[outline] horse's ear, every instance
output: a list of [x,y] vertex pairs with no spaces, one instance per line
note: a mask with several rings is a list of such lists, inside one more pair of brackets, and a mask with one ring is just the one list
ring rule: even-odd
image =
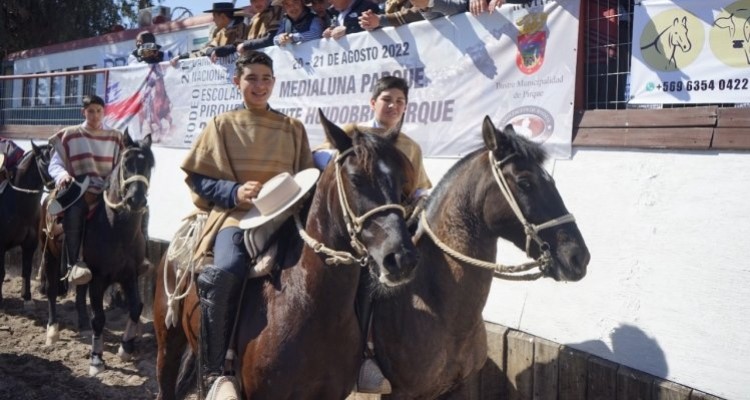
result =
[[485,145],[488,150],[493,151],[497,150],[497,130],[492,122],[491,118],[489,116],[485,116],[482,127],[482,133]]
[[123,142],[125,147],[131,147],[135,144],[134,143],[131,137],[127,128],[126,129],[123,136]]
[[31,140],[32,153],[36,155],[40,153],[40,148],[32,141]]
[[149,134],[145,136],[140,142],[143,146],[144,147],[148,148],[150,147],[152,143],[152,139],[151,134]]
[[323,126],[326,136],[339,152],[342,152],[352,147],[352,139],[339,127],[326,118],[321,109],[318,109],[319,117]]

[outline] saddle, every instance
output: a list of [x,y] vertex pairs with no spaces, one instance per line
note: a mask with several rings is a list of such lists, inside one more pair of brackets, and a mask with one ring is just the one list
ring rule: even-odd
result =
[[[194,258],[194,252],[207,218],[207,214],[203,212],[198,212],[184,219],[183,223],[177,231],[167,250],[165,269],[171,265],[175,272],[175,285],[174,292],[166,291],[168,308],[165,320],[167,327],[174,326],[178,323],[180,300],[189,292],[194,281],[193,277],[201,273],[205,266],[213,263],[213,257],[204,257],[198,263]],[[244,235],[244,242],[250,258],[248,274],[248,279],[263,277],[270,274],[277,264],[278,249],[276,232],[287,218],[283,217],[269,222],[256,228],[245,230]]]

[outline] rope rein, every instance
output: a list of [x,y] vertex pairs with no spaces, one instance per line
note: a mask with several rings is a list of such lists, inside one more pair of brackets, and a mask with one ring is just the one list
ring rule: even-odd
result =
[[[502,165],[517,154],[511,154],[498,162],[495,158],[493,152],[488,151],[489,159],[494,178],[500,190],[516,217],[523,226],[526,237],[526,254],[530,259],[531,244],[532,240],[538,244],[541,255],[533,261],[514,266],[492,263],[467,256],[453,249],[439,239],[430,227],[427,221],[426,212],[422,211],[420,217],[420,225],[436,245],[445,253],[458,260],[471,265],[492,270],[495,277],[507,280],[535,280],[541,278],[546,270],[553,262],[549,244],[540,238],[538,233],[542,230],[566,223],[575,221],[574,216],[569,213],[538,225],[530,224],[524,216],[501,170]],[[522,273],[538,267],[540,272],[528,273]]]

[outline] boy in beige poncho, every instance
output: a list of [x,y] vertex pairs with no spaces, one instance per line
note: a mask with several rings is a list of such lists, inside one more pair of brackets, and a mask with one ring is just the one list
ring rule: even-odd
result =
[[262,52],[250,51],[237,60],[234,82],[242,93],[245,108],[223,113],[209,121],[182,165],[195,205],[209,214],[196,250],[195,258],[213,257],[213,265],[207,265],[197,279],[202,314],[201,331],[202,372],[205,384],[209,387],[221,374],[242,283],[247,276],[247,270],[250,259],[243,242],[243,233],[238,225],[262,187],[264,182],[282,172],[293,174],[313,166],[311,153],[304,125],[298,120],[284,115],[270,108],[268,104],[275,82],[272,59]]

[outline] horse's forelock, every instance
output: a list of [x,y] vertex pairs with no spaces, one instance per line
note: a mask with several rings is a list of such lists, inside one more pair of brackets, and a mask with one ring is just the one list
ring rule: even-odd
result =
[[506,155],[505,154],[498,158],[501,159],[510,154],[515,153],[519,157],[526,159],[535,164],[542,165],[547,160],[548,156],[547,152],[542,148],[540,144],[536,143],[525,137],[517,134],[509,134],[502,132],[500,134],[504,136],[505,142],[509,148]]

